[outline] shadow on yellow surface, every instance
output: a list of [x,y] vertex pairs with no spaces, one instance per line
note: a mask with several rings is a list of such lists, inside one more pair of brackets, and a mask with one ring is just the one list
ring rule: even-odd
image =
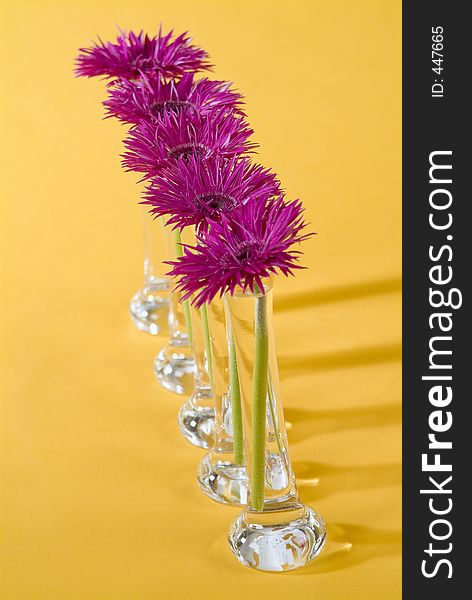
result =
[[327,523],[328,535],[325,549],[318,559],[304,569],[288,573],[292,576],[306,576],[346,569],[370,560],[401,553],[401,530],[385,530],[345,523]]
[[386,426],[384,425],[400,424],[402,411],[400,403],[391,403],[383,405],[355,406],[341,409],[323,410],[315,410],[295,408],[286,408],[284,411],[286,419],[289,424],[289,436],[291,442],[299,442],[316,436],[323,433],[337,432],[362,428]]
[[301,496],[306,503],[315,502],[344,490],[359,491],[398,485],[401,480],[401,464],[356,465],[342,466],[312,462],[303,461],[293,463]]
[[288,294],[276,296],[274,300],[274,310],[281,312],[304,308],[310,306],[363,298],[369,296],[397,292],[401,291],[401,287],[402,283],[400,278],[389,278],[356,283],[350,285],[338,286],[322,289],[315,289],[297,293],[296,295]]
[[402,351],[401,344],[384,344],[344,350],[339,350],[334,352],[295,356],[281,356],[278,360],[280,371],[284,378],[288,377],[299,372],[307,369],[312,370],[327,370],[365,365],[376,364],[387,362],[400,360]]

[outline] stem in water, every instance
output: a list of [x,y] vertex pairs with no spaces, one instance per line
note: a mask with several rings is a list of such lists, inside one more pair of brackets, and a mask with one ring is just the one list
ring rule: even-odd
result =
[[253,371],[253,406],[252,419],[253,441],[251,504],[255,510],[262,511],[264,506],[265,468],[265,433],[267,410],[268,373],[268,335],[267,312],[267,299],[264,294],[256,299],[255,332],[255,349]]
[[205,349],[207,365],[208,373],[210,380],[210,384],[213,393],[214,391],[214,382],[213,365],[212,352],[210,332],[208,319],[207,308],[205,304],[203,304],[200,310],[201,311],[202,325],[204,337]]
[[[187,330],[189,342],[190,347],[193,348],[193,344],[192,327],[191,321],[189,301],[185,299],[182,304]],[[175,252],[177,258],[182,257],[183,253],[181,238],[181,232],[177,229],[172,232],[174,240]]]
[[242,413],[240,387],[235,344],[232,329],[230,330],[229,351],[229,374],[230,390],[232,413],[233,439],[235,459],[236,464],[240,465],[244,465],[244,453],[243,430]]

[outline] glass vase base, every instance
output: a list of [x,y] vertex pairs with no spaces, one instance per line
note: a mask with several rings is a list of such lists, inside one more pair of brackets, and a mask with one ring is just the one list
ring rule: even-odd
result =
[[215,412],[213,408],[206,406],[199,406],[203,401],[210,405],[214,402],[211,394],[205,395],[195,392],[180,409],[178,416],[178,425],[181,432],[186,439],[193,445],[201,448],[208,449],[213,446],[214,438]]
[[168,313],[169,303],[168,288],[169,290],[168,282],[164,280],[163,283],[146,286],[137,292],[130,301],[129,307],[131,320],[138,330],[154,335],[167,331],[168,325]]
[[228,461],[212,457],[212,453],[208,453],[203,458],[199,466],[197,477],[198,483],[201,489],[208,498],[219,503],[234,506],[244,506],[247,501],[248,485],[246,468]]
[[301,568],[317,557],[321,551],[326,541],[326,529],[323,519],[309,507],[299,504],[300,508],[296,512],[296,518],[290,520],[291,511],[266,511],[259,513],[244,511],[234,520],[228,533],[228,539],[232,551],[243,565],[257,570],[273,572],[281,572]]
[[181,395],[186,395],[191,394],[194,388],[194,380],[195,364],[189,348],[184,346],[178,347],[165,346],[159,353],[154,360],[154,372],[157,379],[163,388],[174,393]]

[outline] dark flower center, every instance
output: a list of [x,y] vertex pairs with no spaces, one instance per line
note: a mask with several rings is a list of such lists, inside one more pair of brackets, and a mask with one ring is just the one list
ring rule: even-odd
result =
[[260,242],[257,240],[248,240],[246,241],[240,242],[233,252],[226,255],[221,258],[221,264],[223,268],[230,268],[235,266],[235,259],[240,265],[244,265],[249,261],[254,258],[260,248]]
[[255,244],[254,242],[245,241],[240,244],[236,251],[236,257],[239,262],[244,262],[248,260],[252,254],[252,250]]
[[235,260],[238,266],[244,266],[257,256],[257,252],[260,247],[260,243],[256,240],[247,240],[244,242],[240,242],[234,250],[226,252],[220,259],[220,265],[223,270],[228,269],[234,269],[236,265]]
[[174,100],[169,100],[165,101],[156,101],[152,103],[151,108],[152,111],[155,116],[163,115],[165,113],[176,113],[182,110],[193,113],[197,111],[197,107],[192,103],[188,101]]
[[202,212],[207,216],[211,216],[223,212],[232,210],[237,204],[237,200],[233,196],[217,193],[208,193],[204,194],[201,194],[195,197],[194,201],[198,208]]
[[208,153],[209,149],[202,144],[194,143],[186,143],[184,144],[180,144],[169,149],[168,154],[168,158],[181,158],[185,159],[191,156],[204,156]]

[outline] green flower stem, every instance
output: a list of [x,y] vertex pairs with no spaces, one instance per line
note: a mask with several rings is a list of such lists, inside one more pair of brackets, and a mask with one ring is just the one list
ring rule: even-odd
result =
[[213,366],[212,351],[210,333],[207,310],[205,303],[200,309],[201,314],[206,356],[208,372],[209,375],[212,392],[214,392],[214,379]]
[[[193,342],[192,327],[189,301],[185,299],[182,304],[186,325],[190,347],[193,349]],[[176,258],[183,256],[183,251],[181,243],[181,235],[180,230],[176,229],[172,231],[173,235]]]
[[252,418],[253,440],[251,503],[255,510],[262,512],[264,505],[265,469],[265,435],[268,381],[268,335],[267,312],[267,297],[263,295],[256,299],[255,338],[255,350],[253,370],[253,396],[252,400],[253,408]]
[[242,418],[241,397],[235,344],[232,330],[230,330],[229,357],[229,375],[230,391],[232,411],[233,441],[234,447],[235,463],[239,465],[244,465],[244,459],[243,428]]

